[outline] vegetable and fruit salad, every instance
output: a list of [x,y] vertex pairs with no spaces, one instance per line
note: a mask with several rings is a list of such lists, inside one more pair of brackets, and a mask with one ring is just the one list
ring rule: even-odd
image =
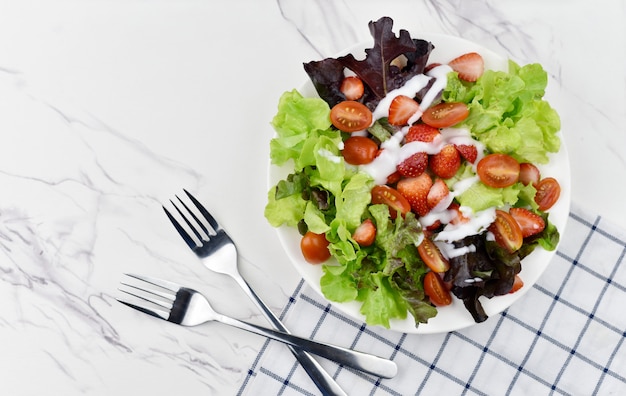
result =
[[524,285],[519,275],[524,258],[538,247],[555,250],[560,233],[550,221],[547,211],[559,200],[560,182],[551,177],[542,177],[538,165],[549,163],[550,154],[560,151],[560,120],[557,112],[543,99],[548,75],[538,63],[521,66],[509,60],[509,72],[485,70],[483,57],[477,52],[462,53],[445,64],[431,64],[428,58],[435,45],[427,41],[412,38],[405,29],[394,35],[392,19],[384,17],[369,24],[375,45],[365,51],[365,59],[357,60],[352,54],[303,64],[319,97],[304,97],[296,89],[282,94],[272,124],[277,133],[270,143],[272,163],[279,166],[293,165],[293,172],[270,190],[264,216],[274,226],[296,226],[301,235],[301,254],[311,265],[322,264],[321,290],[327,299],[337,302],[358,301],[368,324],[389,327],[391,319],[405,319],[410,312],[417,326],[436,316],[438,308],[451,304],[453,298],[460,298],[477,323],[488,319],[479,299],[513,293]]

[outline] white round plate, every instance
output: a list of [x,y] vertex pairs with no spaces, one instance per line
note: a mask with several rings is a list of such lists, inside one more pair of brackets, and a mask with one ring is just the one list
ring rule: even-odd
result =
[[[417,327],[410,313],[405,320],[391,320],[390,330],[408,333],[428,334],[448,332],[461,329],[476,324],[461,301],[453,297],[453,303],[449,306],[438,308],[438,315]],[[486,69],[508,71],[508,60],[486,48],[461,38],[439,34],[422,34],[414,37],[430,41],[435,47],[429,58],[429,63],[437,62],[445,63],[464,53],[475,51],[483,55]],[[516,293],[490,299],[480,298],[486,313],[490,316],[500,313],[524,295],[537,281],[548,265],[556,251],[550,252],[538,247],[534,252],[523,260],[520,276],[525,286]],[[571,185],[568,154],[561,134],[561,150],[552,156],[549,165],[540,166],[542,177],[551,176],[557,179],[561,186],[561,195],[559,200],[549,211],[549,218],[562,235],[569,214]],[[276,229],[282,245],[293,264],[308,284],[322,296],[320,285],[322,266],[310,264],[303,259],[300,249],[300,235],[295,228],[283,226]],[[339,303],[329,302],[339,310],[353,318],[364,322],[365,318],[360,312],[361,302]],[[268,175],[270,188],[293,171],[292,163],[279,167],[270,165]],[[341,54],[353,53],[358,60],[360,54],[364,54],[364,49],[372,46],[372,42],[365,42],[348,49]],[[318,96],[312,84],[309,80],[298,90],[306,97]]]

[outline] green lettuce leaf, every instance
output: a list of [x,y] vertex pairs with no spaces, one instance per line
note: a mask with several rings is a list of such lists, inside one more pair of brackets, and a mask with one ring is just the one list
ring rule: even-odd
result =
[[311,133],[328,130],[331,126],[330,117],[330,108],[326,102],[318,98],[304,98],[296,89],[283,94],[279,100],[278,111],[272,121],[272,125],[278,135],[270,141],[270,157],[273,164],[281,165],[290,159],[297,160],[303,154],[310,154],[309,150],[303,153],[302,148],[309,139]]
[[269,223],[274,227],[278,227],[284,224],[293,227],[297,226],[298,222],[303,218],[307,204],[300,194],[292,194],[280,199],[276,199],[276,189],[272,188],[268,193],[268,202],[264,210],[264,214]]
[[549,161],[549,153],[557,152],[560,147],[560,139],[557,134],[560,129],[560,119],[557,112],[543,98],[547,82],[547,73],[538,63],[521,66],[510,60],[508,72],[488,70],[474,83],[461,82],[456,72],[449,73],[447,86],[442,95],[443,100],[449,102],[459,101],[467,104],[470,111],[469,116],[459,125],[469,128],[474,137],[483,143],[489,151],[509,154],[520,162],[528,162],[544,164]]
[[360,311],[366,318],[366,322],[371,325],[379,325],[390,328],[390,318],[397,318],[402,319],[406,318],[408,307],[406,301],[398,291],[390,285],[389,277],[380,272],[371,275],[371,279],[376,287],[363,289],[363,293],[359,297],[363,302]]
[[323,268],[323,274],[320,280],[320,285],[324,295],[328,300],[339,302],[347,302],[356,300],[358,293],[357,283],[354,277],[349,272],[347,265],[336,266],[324,265]]
[[336,197],[335,204],[337,210],[336,215],[336,219],[345,221],[347,227],[353,231],[362,223],[362,217],[371,201],[371,190],[374,185],[374,181],[370,176],[364,173],[357,173],[351,177],[342,190]]
[[487,209],[491,207],[501,207],[507,205],[515,205],[518,200],[518,196],[524,186],[520,182],[505,188],[496,188],[490,187],[478,181],[456,198],[460,205],[470,207],[476,213]]

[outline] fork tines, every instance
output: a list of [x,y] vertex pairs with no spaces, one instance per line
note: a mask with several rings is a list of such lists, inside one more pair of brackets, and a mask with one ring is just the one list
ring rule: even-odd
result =
[[[120,302],[132,308],[156,317],[168,320],[174,299],[175,300],[178,288],[175,284],[165,281],[149,277],[132,274],[124,274],[136,282],[120,281],[120,291],[135,298],[136,302],[132,303],[121,299],[116,299]],[[139,286],[136,281],[144,282],[144,286]]]
[[164,205],[163,208],[168,218],[189,247],[193,249],[202,245],[202,241],[207,241],[212,236],[216,235],[219,229],[219,225],[216,221],[201,203],[191,194],[187,190],[182,189],[200,214],[202,219],[198,217],[182,199],[177,194],[176,197],[178,204],[171,200],[170,202],[187,227],[184,227],[168,209]]

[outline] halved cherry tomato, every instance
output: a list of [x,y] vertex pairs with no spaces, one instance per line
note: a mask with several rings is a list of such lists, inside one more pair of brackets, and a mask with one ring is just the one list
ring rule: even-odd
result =
[[523,281],[519,275],[515,275],[514,282],[512,287],[509,293],[514,293],[520,289],[524,286],[524,282]]
[[541,180],[536,186],[537,192],[535,196],[535,202],[539,205],[538,210],[545,211],[551,208],[557,201],[560,195],[561,189],[560,185],[557,180],[551,177],[548,177]]
[[542,217],[534,213],[527,209],[523,208],[511,208],[508,213],[513,217],[520,227],[522,234],[523,238],[531,236],[541,232],[545,229],[545,222]]
[[403,216],[411,210],[410,204],[403,195],[393,188],[386,185],[377,185],[371,190],[372,204],[386,204],[389,208],[391,219],[396,219],[398,211]]
[[520,169],[519,180],[522,184],[527,185],[532,184],[534,187],[539,182],[541,177],[539,169],[535,165],[531,163],[520,163]]
[[446,271],[451,267],[447,259],[443,257],[439,249],[431,239],[425,237],[418,247],[418,252],[420,256],[424,262],[433,272],[442,273]]
[[356,229],[352,236],[355,242],[364,247],[372,245],[375,241],[376,235],[376,227],[373,221],[368,218],[363,221]]
[[442,102],[425,110],[421,118],[424,123],[436,128],[445,128],[456,124],[467,118],[469,114],[469,110],[466,104],[457,102],[453,103],[448,103]]
[[520,163],[509,155],[497,153],[495,154],[490,154],[482,158],[477,165],[477,173],[481,181],[488,186],[496,188],[502,188],[510,186],[516,183],[519,179],[520,169]]
[[364,85],[362,81],[359,77],[353,76],[349,76],[344,78],[340,86],[340,91],[343,93],[347,100],[357,100],[363,95],[364,91]]
[[328,248],[329,243],[324,234],[317,234],[310,231],[307,231],[301,240],[300,246],[303,255],[306,261],[312,264],[319,264],[324,262],[330,258],[330,252]]
[[501,210],[496,210],[496,217],[493,223],[488,227],[489,231],[493,233],[496,241],[501,247],[512,253],[518,250],[523,245],[523,235],[520,226],[510,214]]
[[330,117],[332,124],[341,131],[350,133],[366,129],[371,125],[373,114],[364,104],[354,101],[343,101],[334,106],[331,110]]
[[367,164],[373,161],[378,154],[379,149],[377,144],[370,138],[362,136],[350,136],[344,143],[344,147],[342,151],[342,154],[345,160],[348,164],[359,165]]
[[429,298],[432,303],[437,306],[444,306],[452,304],[452,298],[449,290],[445,286],[441,278],[437,273],[433,272],[428,272],[424,278],[424,291]]

